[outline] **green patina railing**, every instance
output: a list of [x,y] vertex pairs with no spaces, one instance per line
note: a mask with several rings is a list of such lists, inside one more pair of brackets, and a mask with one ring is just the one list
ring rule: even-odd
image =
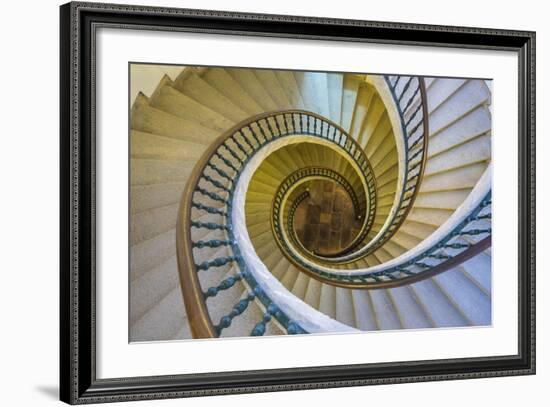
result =
[[303,246],[301,242],[298,238],[295,232],[294,225],[294,217],[297,209],[303,201],[310,197],[310,192],[306,190],[295,197],[297,198],[292,199],[292,203],[285,214],[287,221],[286,229],[287,228],[290,239],[295,246],[300,246],[303,252],[307,252],[307,249]]
[[[218,337],[225,328],[230,326],[233,320],[244,312],[252,301],[256,301],[266,312],[250,335],[259,335],[265,332],[266,324],[274,318],[288,334],[306,333],[300,325],[290,319],[267,295],[259,285],[243,260],[235,239],[231,214],[234,191],[240,176],[249,161],[261,148],[281,138],[299,135],[324,140],[349,157],[357,167],[366,185],[375,179],[362,148],[338,125],[314,113],[298,110],[290,110],[261,114],[235,126],[219,137],[207,150],[196,165],[186,185],[180,204],[176,234],[179,272],[184,300],[193,336],[199,338]],[[206,302],[208,298],[214,297],[235,286],[237,281],[242,281],[249,289],[248,295],[242,299],[216,324],[211,320]],[[215,286],[203,289],[198,275],[215,268],[237,264],[239,271]],[[193,237],[193,230],[215,231],[221,234],[221,238],[206,239]],[[195,264],[195,252],[209,250],[212,254],[211,260]],[[226,247],[232,254],[216,258],[215,253],[220,246]]]
[[[312,178],[324,178],[338,183],[348,194],[351,200],[357,218],[364,218],[363,223],[359,232],[348,246],[352,246],[363,240],[370,230],[376,214],[376,184],[373,177],[367,177],[368,201],[364,190],[359,191],[355,191],[351,184],[340,174],[328,168],[322,167],[304,167],[292,173],[285,178],[279,186],[274,196],[271,207],[271,220],[273,232],[276,240],[279,246],[286,255],[289,247],[285,244],[281,221],[281,212],[284,207],[290,192],[299,183]],[[304,255],[313,258],[324,257],[325,255],[316,255],[305,249],[301,243],[293,245]]]
[[[307,333],[305,329],[290,318],[263,290],[244,261],[235,239],[232,215],[232,202],[238,180],[249,161],[263,147],[282,138],[300,135],[329,142],[355,163],[366,186],[375,179],[363,149],[341,127],[314,113],[297,110],[264,113],[237,125],[218,138],[201,157],[188,181],[181,201],[177,229],[178,264],[186,309],[194,337],[216,337],[255,301],[264,311],[263,317],[252,330],[251,335],[265,334],[267,324],[275,320],[288,334]],[[295,248],[284,241],[284,251],[302,271],[332,285],[354,288],[385,288],[403,285],[426,278],[449,269],[474,256],[491,245],[491,198],[490,191],[477,208],[447,235],[408,261],[373,272],[348,273],[344,270],[328,270],[298,255]],[[413,77],[385,77],[400,116],[404,140],[403,183],[397,203],[391,213],[390,218],[372,242],[362,242],[357,250],[338,258],[323,258],[323,263],[349,262],[369,255],[391,238],[405,219],[413,204],[419,189],[427,157],[428,123],[424,79]],[[211,321],[206,301],[234,287],[237,282],[243,282],[248,292],[215,324]],[[215,286],[203,288],[197,273],[208,273],[210,269],[237,265],[238,271]],[[193,232],[200,230],[218,233],[218,238],[195,238]],[[199,250],[208,260],[198,263],[193,260]],[[216,251],[223,246],[229,251],[228,255],[216,257]]]
[[[414,203],[420,187],[427,158],[429,134],[426,93],[424,79],[420,77],[386,76],[385,79],[396,107],[399,116],[403,138],[402,182],[398,198],[391,211],[388,219],[380,231],[370,240],[366,240],[367,234],[363,235],[346,249],[338,253],[326,257],[311,253],[305,254],[312,263],[320,265],[343,265],[355,262],[372,254],[392,238],[406,218]],[[294,249],[287,245],[289,251]]]
[[299,265],[303,271],[324,282],[338,286],[350,288],[375,289],[396,287],[408,284],[428,278],[448,270],[460,264],[491,246],[491,191],[486,196],[472,212],[446,235],[412,258],[390,267],[386,267],[378,271],[367,270],[362,273],[349,273],[342,270],[338,272],[329,271],[311,264],[298,256],[293,255],[293,262]]

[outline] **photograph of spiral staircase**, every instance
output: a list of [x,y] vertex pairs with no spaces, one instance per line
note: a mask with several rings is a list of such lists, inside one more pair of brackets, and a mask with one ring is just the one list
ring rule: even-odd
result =
[[131,63],[130,70],[129,342],[297,334],[314,334],[409,329],[460,328],[492,325],[491,201],[491,80],[477,79],[215,67],[180,66]]

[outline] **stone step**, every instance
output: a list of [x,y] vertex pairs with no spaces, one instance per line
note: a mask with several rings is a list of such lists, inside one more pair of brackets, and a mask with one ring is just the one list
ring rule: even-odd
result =
[[359,86],[354,109],[350,126],[349,134],[361,144],[361,137],[365,119],[370,108],[370,104],[375,94],[374,88],[370,85],[362,82]]
[[195,121],[184,119],[180,117],[156,108],[149,106],[147,99],[143,96],[139,96],[133,106],[130,121],[130,127],[131,129],[176,139],[203,144],[207,146],[218,136],[218,132],[210,128],[204,127]]
[[153,341],[174,339],[179,334],[183,324],[187,322],[181,291],[179,287],[175,287],[150,310],[132,325],[130,327],[130,342],[143,341]]
[[349,131],[352,119],[356,104],[356,100],[360,84],[362,80],[358,76],[354,75],[345,75],[344,78],[343,83],[341,119],[340,124],[344,129],[344,130]]
[[186,182],[193,169],[195,164],[195,160],[166,160],[144,159],[130,158],[130,181],[131,185],[141,185],[156,184],[170,182]]
[[395,233],[391,239],[391,241],[395,243],[408,251],[418,245],[422,240],[413,235],[409,234],[405,232],[400,229]]
[[192,71],[186,72],[184,71],[175,81],[174,87],[178,90],[196,101],[220,114],[230,121],[237,123],[246,119],[249,115],[242,108],[235,104],[223,94],[209,84],[196,73]]
[[156,91],[152,95],[149,102],[150,106],[179,117],[183,119],[197,123],[206,128],[209,128],[217,132],[222,132],[230,128],[235,122],[227,118],[209,107],[199,102],[176,89],[173,82],[164,78],[164,84],[160,84]]
[[432,208],[439,209],[456,210],[464,201],[468,196],[472,189],[457,189],[459,190],[447,191],[427,192],[419,193],[416,198],[414,205],[414,207],[419,208],[431,209]]
[[272,100],[276,103],[278,109],[290,109],[293,107],[286,94],[281,84],[278,79],[273,70],[261,69],[253,69],[254,73],[266,91],[270,95]]
[[131,247],[141,242],[152,238],[176,227],[179,203],[175,203],[167,206],[160,207],[135,214],[130,216],[130,230],[129,239]]
[[330,113],[328,94],[328,90],[327,77],[326,73],[318,72],[303,72],[295,71],[294,74],[297,83],[301,91],[301,95],[308,110],[312,111],[325,117],[329,117]]
[[425,175],[421,183],[420,192],[443,191],[473,188],[486,170],[487,166],[487,162],[480,162],[453,169],[449,171],[430,175]]
[[379,329],[377,323],[376,319],[374,316],[374,309],[370,295],[370,290],[351,290],[351,292],[356,322],[355,326],[359,329],[366,331],[371,331]]
[[130,281],[137,279],[148,271],[161,264],[175,255],[175,228],[140,243],[130,248]]
[[265,111],[270,111],[277,110],[278,106],[263,86],[258,78],[251,69],[246,69],[232,68],[227,70],[227,71],[253,99]]
[[311,278],[304,273],[300,273],[297,277],[291,290],[292,294],[299,298],[303,300],[305,297],[308,285]]
[[397,315],[397,311],[393,302],[385,289],[370,290],[370,299],[371,297],[375,317],[379,328],[384,330],[391,329],[401,329],[402,326]]
[[429,121],[430,135],[433,136],[456,121],[460,120],[465,114],[482,104],[490,104],[490,92],[486,85],[483,81],[475,80],[469,80],[454,93],[441,104],[429,116]]
[[140,185],[130,185],[130,213],[132,214],[176,203],[179,203],[183,190],[185,186],[185,182],[167,182],[167,183]]
[[452,211],[443,209],[429,209],[417,208],[413,207],[409,213],[407,219],[413,221],[426,224],[435,226],[437,227],[441,225],[452,215]]
[[283,277],[280,280],[287,290],[291,290],[297,278],[300,273],[300,271],[296,269],[296,267],[291,264],[290,263]]
[[318,309],[320,303],[321,291],[321,287],[322,283],[316,279],[310,278],[306,292],[305,296],[303,299],[307,304],[316,309]]
[[432,327],[432,323],[422,308],[418,303],[412,291],[407,285],[403,287],[398,287],[386,290],[389,296],[390,296],[394,305],[397,310],[398,315],[403,328],[411,329],[428,328]]
[[463,116],[459,119],[429,139],[429,151],[428,156],[433,156],[481,135],[487,133],[491,130],[491,115],[488,109],[485,105],[481,105]]
[[461,264],[461,268],[469,277],[473,279],[484,292],[489,296],[491,296],[492,287],[491,256],[486,253],[481,253]]
[[469,322],[458,310],[455,306],[434,282],[431,278],[410,285],[418,301],[436,327],[468,326]]
[[179,280],[178,271],[177,260],[176,256],[172,256],[160,265],[150,270],[136,279],[130,282],[129,289],[129,324],[132,325],[159,302],[169,293],[180,284]]
[[317,309],[324,314],[332,318],[336,318],[336,306],[337,308],[336,299],[336,287],[331,285],[321,283],[321,291],[319,297],[319,305]]
[[352,291],[348,289],[339,287],[335,287],[336,301],[336,312],[335,319],[342,323],[353,327],[357,327],[356,323],[356,319],[352,294]]
[[274,72],[276,77],[286,96],[286,98],[289,102],[289,106],[293,109],[305,109],[305,104],[303,100],[295,78],[292,71],[276,70]]
[[434,279],[465,316],[475,325],[491,325],[491,298],[469,279],[459,269],[453,269],[440,274],[434,277]]
[[433,174],[451,170],[457,168],[463,167],[467,165],[480,162],[484,162],[488,163],[491,159],[491,136],[488,134],[468,141],[442,153],[429,158],[426,165],[425,172],[426,176]]
[[186,141],[139,131],[135,130],[131,130],[130,137],[130,157],[137,159],[174,160],[198,160],[206,149],[204,144]]
[[232,102],[236,106],[237,106],[249,115],[255,115],[263,112],[262,108],[246,91],[240,84],[240,83],[231,76],[226,69],[214,67],[205,70],[201,75],[202,79]]
[[385,134],[376,133],[377,137],[372,137],[375,135],[375,131],[379,123],[383,118],[386,113],[385,105],[379,96],[377,94],[370,103],[370,108],[364,120],[364,125],[362,129],[361,141],[368,158],[376,149],[380,137],[385,137]]
[[427,91],[427,98],[428,112],[431,113],[432,112],[455,93],[462,86],[466,83],[466,79],[442,78],[436,78],[431,85]]
[[329,109],[330,113],[329,118],[338,125],[341,121],[342,111],[342,104],[343,88],[344,74],[338,73],[327,73],[328,96],[329,102]]

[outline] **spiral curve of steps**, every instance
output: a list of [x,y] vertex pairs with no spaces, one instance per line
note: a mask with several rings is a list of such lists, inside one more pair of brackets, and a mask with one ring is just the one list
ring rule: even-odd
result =
[[[185,306],[178,264],[176,232],[182,197],[188,179],[213,142],[229,129],[266,112],[303,111],[318,115],[343,129],[362,150],[372,169],[376,182],[376,213],[364,242],[375,238],[391,214],[401,187],[399,131],[396,127],[396,107],[391,105],[389,86],[380,76],[333,73],[210,67],[206,68],[183,67],[177,76],[164,75],[151,95],[138,94],[131,107],[130,128],[130,341],[190,339],[194,336],[192,318]],[[298,169],[308,167],[326,167],[343,176],[357,191],[363,185],[352,162],[333,146],[304,138],[282,146],[265,155],[251,174],[243,195],[243,223],[256,256],[295,304],[303,304],[304,315],[326,318],[326,324],[336,330],[373,330],[479,326],[491,324],[491,251],[490,247],[445,271],[421,280],[395,287],[370,289],[333,284],[303,271],[277,243],[271,223],[273,197],[283,180]],[[423,242],[449,228],[450,223],[472,202],[486,202],[477,197],[490,180],[491,162],[491,90],[483,80],[425,78],[428,139],[425,164],[414,202],[403,221],[387,241],[368,255],[349,262],[321,266],[345,272],[356,272],[389,264],[421,248]],[[251,287],[247,279],[241,277],[242,262],[228,261],[196,273],[203,291],[222,284],[223,288],[204,300],[213,324],[232,314],[228,324],[217,331],[217,337],[248,336],[253,332],[265,335],[301,333],[280,322]],[[235,257],[230,245],[221,244],[208,250],[193,249],[195,264]],[[226,205],[206,195],[202,205],[212,208],[212,212],[193,210],[199,224],[215,223]],[[226,230],[194,227],[190,232],[195,242],[227,241]],[[480,240],[473,233],[461,235],[454,241],[474,246]],[[289,196],[288,206],[307,188],[315,188],[314,180]],[[477,230],[490,228],[490,218],[485,215],[476,220]],[[244,306],[230,314],[237,304]]]

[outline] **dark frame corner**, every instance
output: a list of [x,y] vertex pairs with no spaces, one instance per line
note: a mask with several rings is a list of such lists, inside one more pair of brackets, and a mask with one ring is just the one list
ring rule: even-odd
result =
[[[535,32],[334,19],[134,6],[75,2],[61,6],[60,68],[60,220],[60,392],[61,400],[71,404],[288,390],[393,383],[531,374],[535,373]],[[95,336],[94,202],[93,198],[94,178],[94,63],[93,44],[94,26],[130,26],[134,29],[193,31],[197,32],[350,41],[516,51],[519,57],[519,244],[519,351],[517,355],[464,359],[272,370],[113,379],[95,379]]]

